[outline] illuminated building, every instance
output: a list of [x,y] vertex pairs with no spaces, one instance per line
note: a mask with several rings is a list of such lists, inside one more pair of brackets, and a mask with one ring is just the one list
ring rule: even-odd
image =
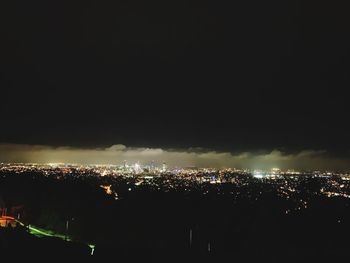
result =
[[15,227],[17,226],[17,222],[16,222],[15,218],[8,216],[0,216],[0,227]]
[[17,226],[17,222],[15,218],[6,215],[7,211],[6,207],[5,209],[4,207],[2,210],[2,215],[0,217],[0,227],[15,227]]
[[106,194],[111,195],[113,193],[111,189],[111,185],[100,185],[100,187],[104,189],[106,193]]
[[162,172],[166,172],[167,170],[167,166],[165,162],[163,162],[162,168]]
[[136,164],[135,162],[134,169],[135,174],[139,174],[142,173],[142,169],[139,163],[137,162]]
[[272,168],[271,170],[272,174],[280,174],[281,172],[282,171],[278,168]]
[[127,169],[129,167],[126,160],[124,160],[123,165],[124,169]]
[[260,179],[264,177],[264,174],[259,170],[255,170],[253,173],[253,177],[256,178]]

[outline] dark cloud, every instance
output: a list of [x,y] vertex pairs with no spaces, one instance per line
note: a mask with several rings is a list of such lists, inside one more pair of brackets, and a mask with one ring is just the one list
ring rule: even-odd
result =
[[0,11],[2,29],[0,58],[1,86],[0,106],[1,118],[0,142],[39,145],[68,145],[80,148],[103,147],[118,142],[135,147],[140,146],[167,149],[182,149],[186,152],[198,152],[193,147],[233,152],[281,149],[296,153],[306,149],[326,149],[328,153],[349,156],[350,147],[348,118],[349,112],[347,91],[350,83],[349,73],[350,19],[344,1],[310,0],[226,1],[171,0],[129,1],[110,0],[92,1],[35,1],[14,0],[6,1]]

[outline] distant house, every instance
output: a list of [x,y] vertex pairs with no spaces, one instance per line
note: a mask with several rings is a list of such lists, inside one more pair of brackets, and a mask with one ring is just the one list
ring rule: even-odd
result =
[[8,216],[0,216],[0,227],[15,227],[17,226],[17,222],[15,218]]

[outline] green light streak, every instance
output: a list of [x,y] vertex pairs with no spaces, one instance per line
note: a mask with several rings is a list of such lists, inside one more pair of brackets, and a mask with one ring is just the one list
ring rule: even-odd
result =
[[[66,241],[72,241],[72,238],[67,235],[56,233],[52,231],[41,228],[35,227],[31,225],[28,225],[29,231],[29,233],[38,237],[45,237],[43,236],[59,238]],[[91,257],[94,253],[95,247],[96,246],[92,244],[88,244],[88,245],[91,250]],[[23,223],[17,220],[16,220],[21,226],[25,226]]]
[[52,231],[47,230],[40,228],[29,225],[29,227],[30,233],[39,237],[46,236],[50,237],[54,237],[62,239],[67,241],[71,241],[72,239],[68,236],[62,234],[56,233],[55,233]]

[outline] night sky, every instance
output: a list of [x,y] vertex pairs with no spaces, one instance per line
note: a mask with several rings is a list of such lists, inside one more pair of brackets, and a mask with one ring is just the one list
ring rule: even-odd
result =
[[348,97],[345,92],[349,87],[350,18],[344,1],[312,1],[298,0],[238,1],[156,0],[104,1],[24,1],[12,0],[2,5],[0,13],[1,43],[0,59],[1,79],[0,111],[1,115],[0,144],[23,144],[85,148],[108,147],[119,144],[135,147],[178,149],[200,148],[233,153],[277,150],[289,154],[296,154],[304,150],[325,151],[328,157],[350,158]]

